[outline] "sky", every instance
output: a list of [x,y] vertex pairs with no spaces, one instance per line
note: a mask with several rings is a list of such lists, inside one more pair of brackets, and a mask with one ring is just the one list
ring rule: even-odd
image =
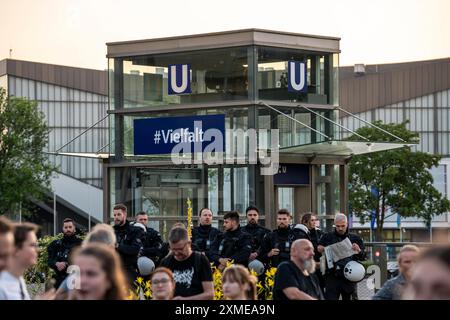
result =
[[221,1],[209,0],[43,0],[0,0],[0,59],[9,58],[103,70],[107,68],[106,43],[111,42],[174,36],[250,28],[257,28],[336,37],[341,38],[340,65],[393,63],[450,57],[450,0],[322,0],[318,1],[286,0],[227,0]]

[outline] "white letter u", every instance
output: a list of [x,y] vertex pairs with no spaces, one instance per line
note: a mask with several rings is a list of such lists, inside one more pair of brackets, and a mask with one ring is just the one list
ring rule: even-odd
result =
[[177,85],[176,68],[176,66],[171,66],[171,71],[170,69],[171,75],[171,87],[174,93],[182,93],[186,90],[188,83],[188,65],[182,65],[182,81],[180,86]]
[[305,72],[305,63],[300,63],[300,82],[296,84],[295,78],[296,80],[296,73],[295,62],[290,61],[290,82],[293,89],[297,91],[301,91],[305,85],[305,77],[306,79]]

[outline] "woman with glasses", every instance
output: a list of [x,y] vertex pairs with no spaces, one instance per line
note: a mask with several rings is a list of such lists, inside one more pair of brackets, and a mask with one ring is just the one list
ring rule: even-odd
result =
[[163,267],[158,267],[152,274],[150,279],[151,283],[152,296],[153,300],[170,300],[173,298],[175,289],[175,283],[172,271],[170,269]]

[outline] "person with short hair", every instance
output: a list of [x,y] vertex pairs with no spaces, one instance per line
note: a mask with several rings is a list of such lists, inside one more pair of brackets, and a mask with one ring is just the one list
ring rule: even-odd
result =
[[269,233],[264,237],[260,252],[260,256],[263,262],[273,267],[277,267],[282,262],[290,260],[291,245],[297,238],[298,234],[291,229],[291,213],[286,209],[280,209],[277,213],[277,229],[276,229]]
[[192,249],[196,251],[204,253],[209,259],[211,259],[210,255],[211,247],[217,235],[221,233],[218,229],[212,226],[213,212],[208,208],[202,208],[199,212],[199,222],[198,226],[194,227],[192,231]]
[[403,299],[412,300],[450,300],[450,245],[442,245],[424,250],[418,258],[413,268],[409,284],[403,295]]
[[173,299],[176,286],[173,273],[170,269],[163,267],[157,267],[153,272],[150,277],[151,288],[152,292],[152,300],[171,300]]
[[321,254],[325,251],[325,247],[342,241],[348,238],[352,245],[353,255],[335,262],[334,263],[332,268],[327,267],[325,275],[325,298],[328,300],[339,300],[339,296],[344,300],[350,300],[352,296],[354,297],[357,287],[355,282],[352,282],[345,277],[344,270],[347,263],[351,261],[363,261],[365,258],[365,250],[363,240],[358,235],[348,232],[348,220],[346,214],[338,213],[335,217],[334,222],[335,226],[333,231],[323,235],[319,241],[318,250]]
[[372,298],[372,300],[401,300],[402,298],[403,292],[410,281],[414,265],[420,253],[420,249],[414,245],[406,245],[401,248],[397,258],[399,269],[399,275],[387,281],[383,286]]
[[222,282],[223,294],[226,300],[257,300],[256,277],[250,274],[249,270],[241,265],[232,265],[224,270],[222,278]]
[[38,226],[34,224],[26,222],[21,224],[15,225],[14,234],[14,247],[13,252],[6,269],[0,273],[0,300],[31,300],[30,296],[27,289],[25,281],[23,277],[26,270],[37,263],[38,253],[38,246],[36,234],[38,230]]
[[240,222],[239,213],[235,211],[225,213],[223,225],[225,231],[217,236],[212,246],[211,253],[211,259],[220,271],[222,271],[226,268],[228,263],[232,261],[236,264],[241,264],[247,267],[248,265],[249,259],[251,252],[251,236],[243,231],[240,227]]
[[274,300],[323,300],[323,295],[320,288],[318,280],[315,275],[314,247],[310,241],[306,239],[297,239],[292,245],[291,250],[290,261],[282,262],[279,266],[275,275],[275,281],[273,295]]
[[48,256],[48,266],[55,271],[55,287],[58,288],[67,276],[67,269],[69,265],[68,261],[71,253],[73,249],[81,245],[82,241],[83,240],[76,235],[76,228],[74,220],[70,218],[66,218],[63,222],[63,238],[52,241],[47,248]]
[[127,207],[122,204],[117,204],[113,207],[114,223],[114,229],[117,241],[116,249],[120,256],[122,261],[122,264],[127,273],[129,283],[133,284],[138,275],[138,269],[137,264],[138,256],[143,246],[142,239],[144,235],[144,231],[139,227],[131,225],[127,218]]
[[192,251],[191,242],[189,238],[187,229],[183,227],[173,227],[169,234],[169,242],[170,254],[161,261],[160,267],[166,267],[172,271],[176,285],[175,290],[175,296],[172,300],[212,300],[214,296],[214,288],[211,269],[209,261],[205,255],[198,252]]
[[252,248],[251,253],[249,259],[250,262],[258,258],[262,243],[265,235],[271,232],[270,230],[264,227],[259,224],[259,209],[254,206],[249,206],[246,210],[246,214],[247,224],[241,229],[252,236]]
[[71,259],[74,265],[78,266],[80,271],[79,288],[75,288],[69,292],[69,300],[125,300],[128,294],[127,284],[122,267],[121,260],[114,248],[105,244],[97,243],[90,243],[75,250]]
[[6,269],[7,266],[12,254],[14,246],[14,226],[12,222],[8,219],[0,215],[0,272]]
[[163,241],[159,232],[152,228],[148,226],[148,216],[146,212],[142,211],[137,213],[135,218],[135,222],[140,224],[145,227],[145,231],[143,235],[142,242],[143,247],[139,255],[146,257],[150,259],[154,262],[155,266],[159,265],[160,260],[168,253],[164,251]]

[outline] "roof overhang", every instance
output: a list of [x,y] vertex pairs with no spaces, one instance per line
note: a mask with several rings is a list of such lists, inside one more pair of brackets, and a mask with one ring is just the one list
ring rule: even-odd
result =
[[316,143],[290,147],[280,148],[280,153],[290,153],[329,156],[348,156],[365,154],[396,149],[415,146],[417,144],[399,143],[373,142],[347,141],[339,141],[334,140],[330,141]]
[[244,29],[231,31],[191,35],[153,39],[107,43],[107,57],[111,58],[118,57],[126,57],[175,52],[177,52],[221,48],[256,45],[305,50],[333,53],[340,53],[339,42],[341,38],[275,31],[271,30],[255,29]]

